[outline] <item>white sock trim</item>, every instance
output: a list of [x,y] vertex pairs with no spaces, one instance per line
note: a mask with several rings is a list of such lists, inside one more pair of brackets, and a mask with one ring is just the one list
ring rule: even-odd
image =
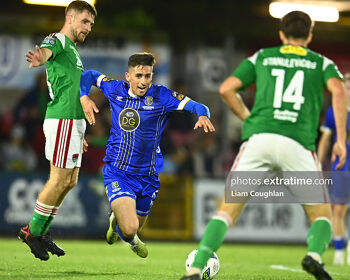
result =
[[315,260],[320,263],[322,263],[322,260],[320,255],[316,252],[308,252],[307,255],[310,256]]
[[226,212],[222,211],[218,211],[213,217],[212,219],[214,219],[222,221],[226,224],[227,228],[228,227],[232,226],[232,220],[231,218]]
[[313,221],[313,223],[319,220],[323,220],[329,223],[329,224],[332,230],[332,224],[330,220],[326,217],[319,217],[317,218]]
[[58,207],[54,206],[46,205],[46,204],[39,202],[37,199],[36,204],[40,205],[40,206],[45,208],[52,209],[56,208]]

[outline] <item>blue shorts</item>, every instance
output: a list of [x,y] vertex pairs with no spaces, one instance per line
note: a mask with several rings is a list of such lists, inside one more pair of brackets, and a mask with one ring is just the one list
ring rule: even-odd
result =
[[107,163],[103,169],[103,177],[106,193],[108,197],[110,204],[116,199],[120,197],[130,197],[136,200],[136,213],[141,216],[145,216],[149,215],[153,203],[157,196],[160,187],[160,183],[158,175],[147,176],[143,175],[136,175],[128,173],[116,168],[112,165]]
[[348,171],[333,171],[332,174],[332,178],[333,184],[329,186],[329,191],[330,199],[332,204],[349,204],[350,202],[350,172]]

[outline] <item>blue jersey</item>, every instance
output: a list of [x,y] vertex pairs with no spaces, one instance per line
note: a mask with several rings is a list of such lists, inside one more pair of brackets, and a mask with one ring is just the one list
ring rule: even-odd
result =
[[[325,123],[321,128],[321,130],[328,130],[332,132],[332,140],[333,144],[336,141],[337,137],[336,132],[336,128],[334,116],[332,107],[329,107],[326,113],[326,118]],[[349,138],[347,138],[346,142],[347,154],[347,158],[345,163],[342,169],[340,170],[345,171],[350,171],[350,140]],[[346,128],[348,137],[350,132],[350,112],[348,111]],[[336,171],[336,164],[339,162],[336,162],[332,164],[332,171]]]
[[100,75],[96,84],[102,91],[109,100],[112,120],[112,126],[107,144],[106,156],[104,158],[105,162],[111,164],[116,168],[132,174],[145,175],[152,175],[161,172],[163,168],[163,160],[161,151],[159,146],[162,133],[168,121],[169,113],[179,110],[183,110],[185,105],[191,99],[183,95],[171,90],[164,86],[152,84],[145,95],[140,97],[131,93],[128,82],[109,79],[104,75]]

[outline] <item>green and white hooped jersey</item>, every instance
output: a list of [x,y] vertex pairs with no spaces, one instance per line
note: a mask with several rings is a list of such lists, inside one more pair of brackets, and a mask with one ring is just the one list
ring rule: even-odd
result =
[[41,44],[39,48],[46,48],[52,50],[52,55],[46,63],[47,78],[47,82],[51,99],[47,106],[45,119],[83,119],[85,118],[80,101],[80,78],[83,71],[83,65],[75,44],[66,36],[60,33],[53,33],[46,37]]
[[309,150],[315,150],[315,143],[320,113],[322,108],[324,92],[328,79],[334,77],[342,79],[342,75],[338,70],[334,62],[324,56],[303,47],[288,45],[262,49],[243,61],[233,73],[232,75],[238,78],[243,82],[244,89],[256,81],[256,93],[254,105],[251,111],[251,115],[244,122],[242,134],[242,140],[246,140],[255,133],[274,133],[283,135],[292,138]]

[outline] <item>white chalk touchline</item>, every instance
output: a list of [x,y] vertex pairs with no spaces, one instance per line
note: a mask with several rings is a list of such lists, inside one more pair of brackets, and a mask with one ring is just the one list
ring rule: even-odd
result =
[[[306,273],[304,270],[295,268],[291,268],[283,265],[271,265],[270,268],[280,270],[282,270],[296,272],[301,273],[299,272]],[[346,273],[341,273],[327,270],[331,275],[348,276],[350,275]]]

